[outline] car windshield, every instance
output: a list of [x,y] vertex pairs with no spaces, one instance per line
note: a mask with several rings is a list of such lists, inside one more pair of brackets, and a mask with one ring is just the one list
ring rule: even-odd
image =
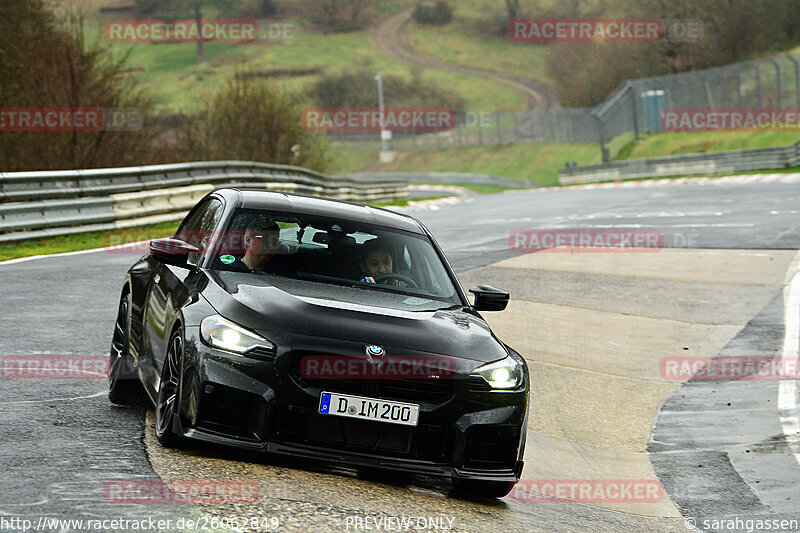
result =
[[[234,212],[226,229],[218,234],[209,249],[209,269],[220,272],[238,273],[235,278],[254,285],[270,284],[295,295],[411,310],[435,310],[463,304],[450,276],[427,236],[361,222],[325,217],[242,208]],[[232,277],[221,274],[224,279]]]

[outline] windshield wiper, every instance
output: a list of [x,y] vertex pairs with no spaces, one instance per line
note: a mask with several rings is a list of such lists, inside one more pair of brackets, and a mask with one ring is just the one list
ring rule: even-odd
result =
[[449,311],[454,311],[463,309],[465,306],[461,304],[456,304],[446,307],[439,307],[420,309],[412,309],[411,312],[426,312]]

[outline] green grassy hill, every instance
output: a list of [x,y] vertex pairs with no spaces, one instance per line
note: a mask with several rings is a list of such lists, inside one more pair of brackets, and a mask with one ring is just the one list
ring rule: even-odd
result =
[[[195,44],[112,44],[110,49],[119,56],[129,54],[130,75],[156,96],[160,113],[190,112],[233,76],[240,74],[278,79],[289,91],[303,92],[323,75],[364,66],[377,72],[411,77],[410,66],[384,56],[370,45],[368,30],[344,34],[323,34],[290,9],[285,20],[297,23],[299,28],[296,37],[285,42],[245,44],[205,44],[205,58],[197,58]],[[558,170],[568,161],[589,164],[600,163],[599,146],[559,143],[530,143],[522,145],[498,147],[451,148],[438,151],[403,152],[392,165],[379,165],[375,152],[360,150],[338,150],[333,153],[330,172],[373,170],[483,172],[529,179],[545,184],[555,183]],[[422,26],[412,21],[404,29],[410,44],[420,52],[455,65],[481,68],[547,82],[542,66],[549,47],[512,42],[498,32],[505,12],[503,3],[492,0],[458,0],[454,23],[441,27]],[[634,145],[628,135],[611,143],[612,154],[619,159],[791,144],[799,137],[793,132],[705,132],[700,133],[669,133],[654,135]],[[470,109],[491,111],[523,108],[523,101],[519,94],[504,86],[475,77],[432,68],[422,68],[422,77],[458,94]],[[102,24],[107,19],[127,16],[100,14],[99,9],[113,0],[76,0],[75,4],[86,12],[86,37],[102,40]],[[379,4],[382,15],[389,15],[417,4],[415,0],[385,0]]]

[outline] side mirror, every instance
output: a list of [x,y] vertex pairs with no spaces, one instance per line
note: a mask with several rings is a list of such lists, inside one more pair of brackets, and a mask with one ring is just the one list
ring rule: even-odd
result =
[[501,311],[506,308],[510,298],[509,292],[486,285],[479,285],[468,290],[475,295],[475,300],[473,308],[479,311]]
[[166,264],[183,267],[187,267],[188,254],[201,253],[198,248],[181,240],[170,238],[150,240],[150,254],[158,261]]

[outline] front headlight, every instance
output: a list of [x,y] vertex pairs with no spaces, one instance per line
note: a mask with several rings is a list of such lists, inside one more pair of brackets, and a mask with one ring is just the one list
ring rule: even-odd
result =
[[475,376],[481,378],[489,384],[493,390],[511,390],[516,389],[522,385],[524,378],[522,365],[509,356],[501,360],[479,367],[472,372],[470,376]]
[[273,343],[253,332],[249,331],[219,315],[212,315],[202,320],[200,330],[203,341],[213,347],[239,354],[243,354],[255,348],[262,347],[273,353],[276,348]]

